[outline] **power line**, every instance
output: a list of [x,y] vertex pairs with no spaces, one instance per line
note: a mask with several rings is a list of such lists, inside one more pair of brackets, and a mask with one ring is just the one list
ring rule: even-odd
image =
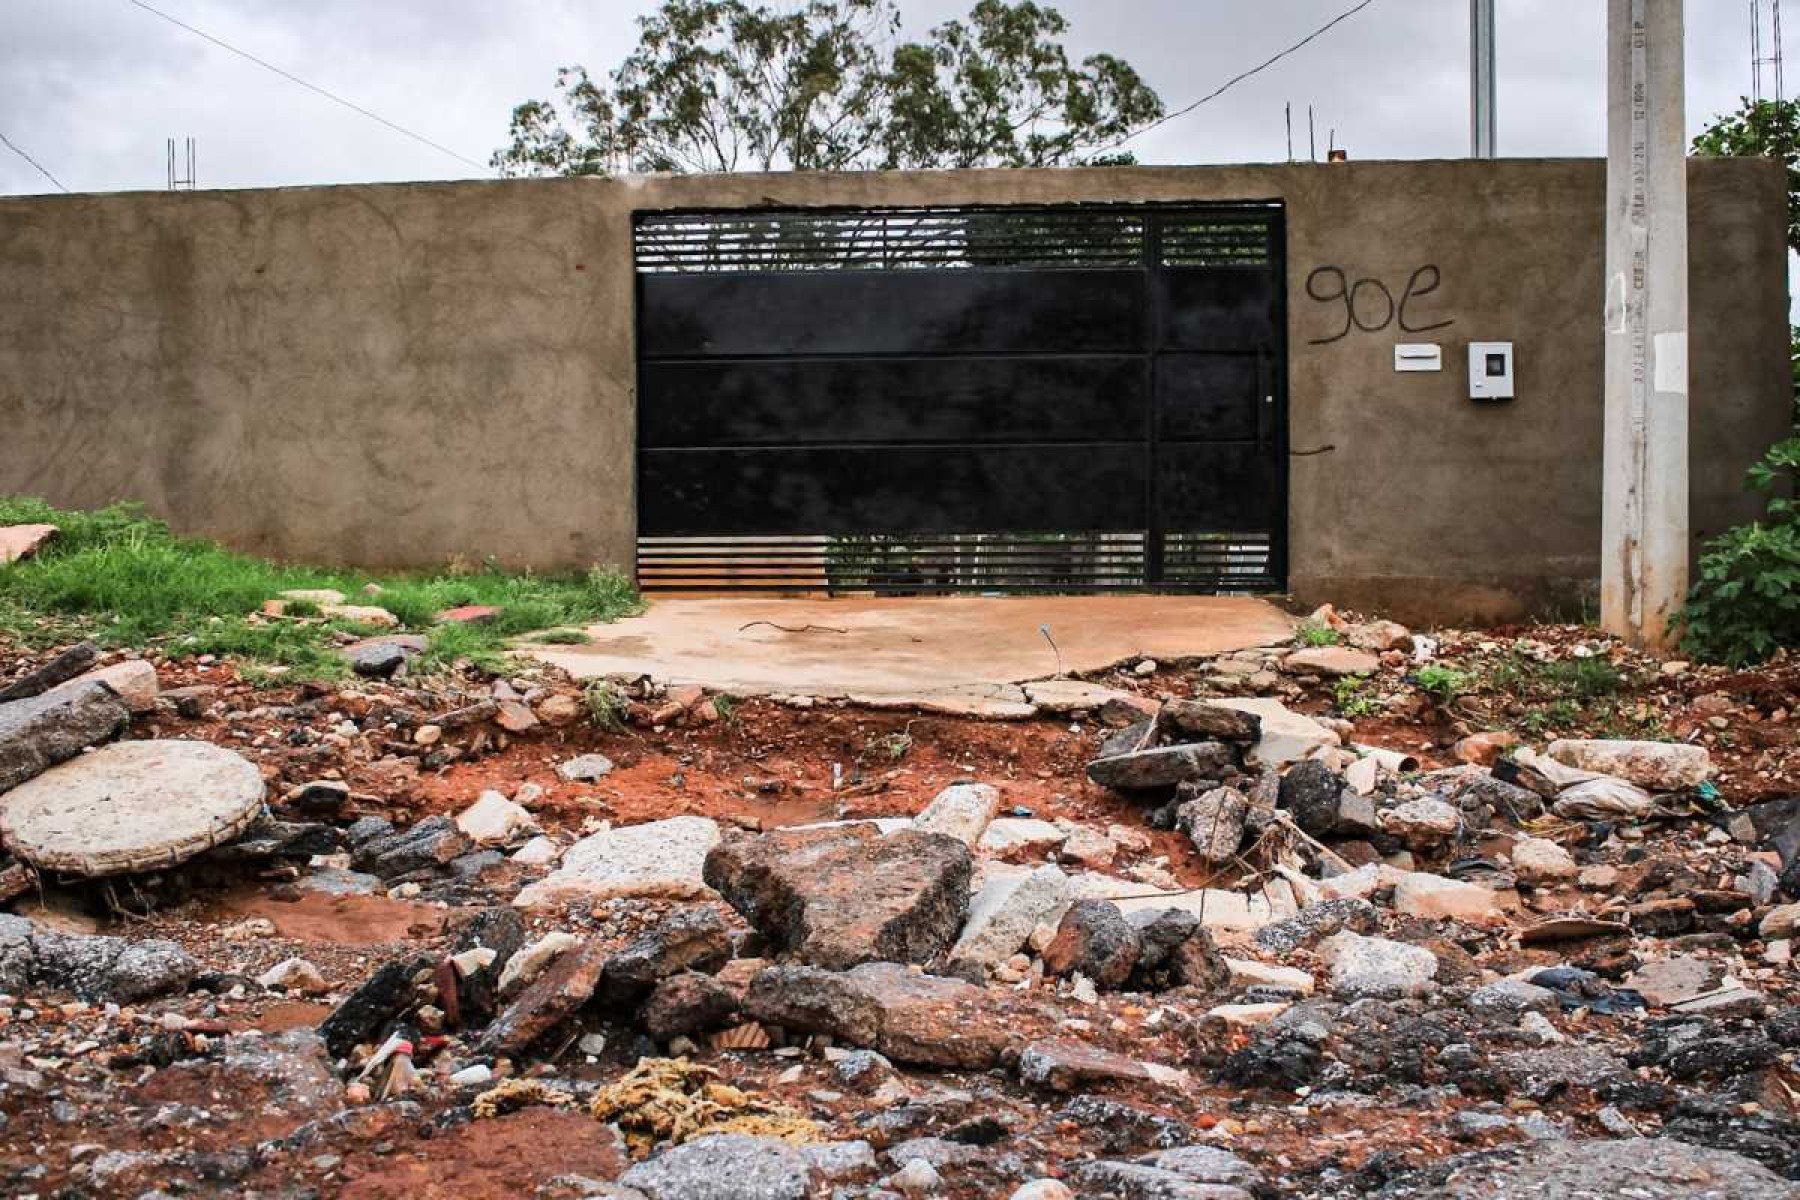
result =
[[1256,75],[1316,40],[1335,27],[1369,7],[1376,0],[1362,0],[1339,14],[1294,44],[1280,51],[1258,65],[1232,77],[1210,93],[1176,111],[1167,114],[1128,133],[1102,148],[1102,152],[1117,147],[1147,132],[1187,114],[1222,95],[1239,83]]
[[60,182],[52,173],[0,132],[0,143],[2,143],[43,175],[62,192],[67,193],[71,190]]
[[484,165],[327,90],[180,20],[140,0],[127,0],[133,5],[311,91],[472,167],[485,173],[487,169]]

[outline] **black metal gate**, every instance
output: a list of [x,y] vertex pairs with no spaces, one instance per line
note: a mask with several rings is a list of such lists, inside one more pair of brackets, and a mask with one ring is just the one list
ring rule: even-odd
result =
[[1281,206],[1277,205],[933,208],[643,214],[637,224],[639,585],[647,589],[763,588],[893,592],[1171,588],[1212,591],[1278,590],[1285,576],[1286,471],[1284,238]]

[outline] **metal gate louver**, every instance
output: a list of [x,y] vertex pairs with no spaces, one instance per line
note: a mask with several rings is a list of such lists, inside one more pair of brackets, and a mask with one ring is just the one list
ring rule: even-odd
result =
[[646,591],[755,589],[897,593],[1135,589],[1265,591],[1280,588],[1285,571],[1285,302],[1279,205],[1101,206],[644,214],[636,227],[639,345],[639,583]]

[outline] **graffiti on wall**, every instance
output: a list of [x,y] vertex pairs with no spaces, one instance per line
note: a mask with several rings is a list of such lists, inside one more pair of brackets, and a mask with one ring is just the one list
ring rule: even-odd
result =
[[1397,297],[1388,284],[1378,278],[1362,277],[1352,281],[1344,268],[1333,265],[1318,266],[1306,277],[1305,290],[1310,299],[1327,307],[1333,327],[1341,320],[1335,332],[1309,339],[1309,345],[1325,345],[1345,339],[1354,332],[1379,333],[1395,325],[1401,333],[1416,334],[1441,329],[1454,324],[1454,318],[1433,320],[1431,313],[1418,311],[1432,307],[1426,299],[1438,291],[1443,281],[1439,266],[1429,263],[1414,269]]

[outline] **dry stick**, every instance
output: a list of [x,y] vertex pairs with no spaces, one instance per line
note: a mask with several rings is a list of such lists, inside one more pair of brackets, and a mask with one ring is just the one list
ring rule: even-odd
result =
[[1293,823],[1291,815],[1280,810],[1276,810],[1276,821],[1314,848],[1323,858],[1347,872],[1352,869],[1346,860],[1317,840],[1306,833]]
[[801,634],[813,631],[847,634],[848,629],[811,624],[799,627],[784,626],[767,620],[756,620],[740,626],[738,632],[742,632],[757,626],[768,626],[779,631],[794,634]]

